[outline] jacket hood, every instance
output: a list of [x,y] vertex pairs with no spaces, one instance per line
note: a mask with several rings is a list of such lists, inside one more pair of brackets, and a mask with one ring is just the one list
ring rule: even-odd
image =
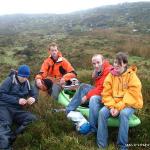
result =
[[137,70],[137,67],[134,65],[130,66],[127,70],[127,72],[135,72],[136,74]]
[[96,77],[96,78],[100,76],[105,72],[107,72],[107,69],[110,73],[111,66],[112,67],[109,62],[108,60],[104,60],[102,66],[101,71],[97,72],[96,73],[94,77]]
[[[135,74],[137,71],[137,67],[134,65],[133,65],[129,67],[123,74],[134,72]],[[113,66],[110,70],[111,74],[115,76],[119,75],[118,74]]]
[[108,60],[104,60],[102,67],[103,67],[103,72],[106,68],[107,70],[109,66],[110,70],[112,66],[110,64]]
[[62,54],[59,50],[58,53],[58,57],[62,57]]

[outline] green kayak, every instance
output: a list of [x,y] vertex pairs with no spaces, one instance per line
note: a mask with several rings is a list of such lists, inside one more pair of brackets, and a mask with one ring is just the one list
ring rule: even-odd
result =
[[[70,91],[63,91],[59,94],[58,101],[59,103],[66,107],[69,103],[71,100],[71,96],[74,94]],[[139,118],[135,115],[132,115],[129,120],[129,125],[130,127],[134,127],[140,124],[141,122]],[[119,120],[116,116],[116,118],[110,117],[108,120],[108,126],[114,127],[118,127],[119,125]],[[88,117],[89,115],[89,108],[80,106],[76,109],[79,111],[85,116]]]

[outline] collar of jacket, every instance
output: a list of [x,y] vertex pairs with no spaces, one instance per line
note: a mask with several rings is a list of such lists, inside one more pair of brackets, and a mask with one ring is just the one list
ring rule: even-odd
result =
[[[58,52],[58,58],[56,62],[54,63],[57,63],[63,61],[62,53],[59,51]],[[51,55],[48,56],[52,59]]]
[[97,78],[101,76],[102,76],[103,73],[107,71],[105,70],[109,70],[109,72],[112,66],[110,65],[108,60],[104,60],[102,66],[101,70],[102,71],[96,72],[96,74],[95,78]]
[[[63,61],[63,57],[58,57],[57,61],[53,62],[55,63],[58,63]],[[54,61],[51,56],[51,55],[48,57]]]
[[[12,76],[12,84],[17,84],[15,85],[19,84],[23,84],[19,82],[18,78],[15,74],[13,75]],[[31,90],[31,86],[30,85],[29,80],[26,80],[28,87],[29,90]],[[25,84],[25,83],[26,82],[22,83]]]
[[56,63],[59,62],[63,61],[63,58],[61,57],[59,57],[56,62]]
[[[125,70],[122,74],[116,76],[124,76],[128,73],[132,73],[132,72],[136,73],[137,71],[137,67],[134,65],[131,66]],[[114,75],[112,72],[114,68],[112,66],[111,70],[111,74]]]

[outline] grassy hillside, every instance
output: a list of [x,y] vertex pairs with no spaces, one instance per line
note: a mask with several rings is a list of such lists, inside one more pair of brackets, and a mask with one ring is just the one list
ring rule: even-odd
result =
[[12,15],[0,16],[0,34],[7,34],[9,35],[21,33],[23,32],[28,33],[34,33],[43,35],[44,34],[51,35],[55,33],[60,33],[76,31],[86,31],[97,28],[102,28],[123,27],[130,27],[131,29],[135,29],[140,30],[140,31],[145,33],[149,33],[150,19],[150,15],[149,17],[150,11],[150,2],[140,2],[138,3],[126,3],[114,6],[106,6],[88,10],[76,12],[70,14],[56,15],[49,14],[31,15],[20,14],[16,15]]
[[[19,64],[26,64],[30,65],[32,73],[31,80],[33,80],[35,74],[39,71],[41,64],[48,54],[46,49],[49,42],[54,41],[58,43],[59,47],[63,54],[73,65],[77,71],[79,79],[83,82],[91,83],[91,74],[92,70],[91,59],[92,55],[96,53],[101,53],[112,62],[114,54],[119,51],[124,51],[129,53],[129,64],[136,64],[138,71],[137,73],[142,82],[143,88],[144,108],[135,113],[140,117],[142,124],[135,128],[130,129],[129,136],[129,143],[134,144],[150,144],[150,133],[149,135],[150,127],[150,99],[150,69],[150,36],[149,32],[150,20],[149,16],[150,12],[150,2],[145,3],[133,3],[114,6],[103,7],[65,15],[51,15],[47,14],[41,15],[22,15],[0,16],[0,82],[9,74],[9,70],[12,68],[16,69]],[[41,93],[38,103],[34,105],[31,110],[37,114],[39,118],[39,121],[30,126],[24,134],[19,136],[14,145],[14,150],[52,150],[58,149],[63,150],[67,149],[72,150],[76,149],[85,150],[89,149],[93,150],[97,149],[95,136],[85,136],[77,134],[71,122],[67,120],[64,113],[53,113],[52,108],[63,108],[45,94]],[[109,149],[115,150],[116,138],[118,129],[110,128]],[[149,147],[138,146],[129,148],[135,150],[148,149]]]

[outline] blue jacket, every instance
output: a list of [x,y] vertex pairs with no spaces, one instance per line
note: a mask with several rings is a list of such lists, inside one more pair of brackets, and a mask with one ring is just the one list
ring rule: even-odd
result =
[[20,106],[19,103],[19,99],[22,98],[34,97],[36,100],[36,93],[32,86],[30,84],[28,80],[26,82],[22,83],[20,83],[15,74],[11,74],[13,75],[8,76],[4,81],[0,87],[0,106],[9,106],[16,107]]

